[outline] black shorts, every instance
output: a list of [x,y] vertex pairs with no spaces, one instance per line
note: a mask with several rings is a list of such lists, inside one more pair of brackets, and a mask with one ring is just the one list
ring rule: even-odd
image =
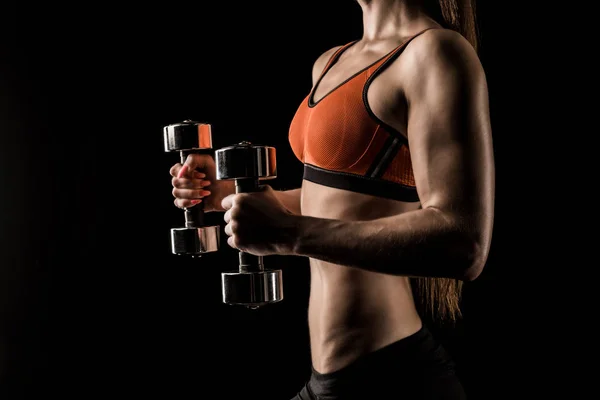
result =
[[350,365],[331,373],[321,374],[313,369],[310,379],[304,387],[292,400],[352,400],[356,399],[369,400],[387,399],[410,400],[463,400],[467,398],[455,371],[455,366],[449,355],[424,325],[419,331],[414,334],[361,357]]

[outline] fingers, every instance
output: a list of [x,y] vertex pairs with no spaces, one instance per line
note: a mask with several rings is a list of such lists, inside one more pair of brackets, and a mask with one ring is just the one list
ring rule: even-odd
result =
[[210,181],[200,178],[191,179],[185,178],[181,178],[173,177],[172,180],[172,186],[177,189],[188,189],[199,190],[204,188],[210,185],[211,183]]
[[[194,179],[174,177],[172,179],[172,187],[173,185],[172,195],[176,198],[174,202],[177,207],[182,208],[189,207],[199,203],[200,201],[195,202],[192,200],[201,200],[202,198],[211,194],[210,190],[205,189],[212,183],[210,181],[203,179],[206,176],[202,173],[196,173]],[[172,169],[173,172],[179,175],[182,169]]]
[[181,208],[186,207],[199,203],[199,202],[192,203],[193,200],[201,200],[205,197],[210,195],[212,193],[208,190],[202,189],[182,189],[174,188],[172,193],[175,198],[175,205]]
[[177,177],[182,166],[182,164],[178,163],[171,167],[169,172],[172,177]]
[[170,170],[170,174],[172,177],[172,185],[173,187],[172,194],[175,198],[174,203],[178,208],[188,208],[201,202],[203,198],[211,194],[211,192],[205,188],[210,186],[211,182],[205,179],[207,174],[190,169],[200,163],[195,159],[194,155],[190,155],[184,164],[179,163],[174,165]]
[[190,171],[201,170],[205,170],[207,166],[210,161],[210,156],[203,154],[189,154],[186,159],[182,167],[184,170],[184,172],[178,172],[181,174],[186,174]]
[[205,188],[211,185],[211,181],[207,180],[205,172],[199,172],[199,170],[206,170],[212,160],[210,156],[206,154],[189,154],[183,163],[178,163],[172,166],[169,173],[172,177],[172,183],[173,189],[172,193],[175,198],[174,202],[177,207],[182,208],[186,208],[202,202],[202,198],[211,194],[211,192]]
[[227,240],[227,244],[234,249],[241,250],[242,250],[239,246],[238,244],[235,236],[229,236]]
[[233,209],[234,205],[238,203],[244,199],[244,193],[239,193],[235,194],[235,193],[227,196],[221,201],[221,205],[223,209],[228,210]]
[[183,177],[192,178],[197,177],[198,170],[205,170],[211,161],[210,155],[204,154],[189,154],[186,158],[185,163],[178,163],[172,166],[170,170],[170,175],[174,177]]
[[224,228],[224,233],[228,236],[232,236],[236,233],[237,229],[237,223],[233,222],[229,223],[227,223]]
[[229,246],[235,249],[241,250],[240,245],[237,234],[238,232],[238,224],[236,220],[231,221],[231,216],[232,208],[225,213],[224,219],[227,223],[224,228],[224,233],[228,236],[227,241]]
[[[228,237],[227,242],[229,246],[235,249],[239,249],[237,242],[237,238],[235,235],[237,232],[238,223],[236,219],[238,215],[238,209],[233,207],[235,200],[234,195],[230,195],[228,200],[222,202],[223,207],[227,210],[224,214],[223,218],[226,224],[224,228],[224,232]],[[225,208],[226,204],[229,208]]]
[[227,196],[222,200],[221,205],[223,209],[228,210],[232,208],[233,204],[233,199],[235,195],[232,194]]
[[182,178],[184,177],[190,179],[190,178],[201,179],[207,176],[206,174],[201,172],[190,169],[188,165],[177,163],[171,167],[169,174],[173,177],[178,178]]
[[182,199],[176,198],[174,201],[174,205],[179,208],[189,208],[194,206],[202,202],[202,199]]

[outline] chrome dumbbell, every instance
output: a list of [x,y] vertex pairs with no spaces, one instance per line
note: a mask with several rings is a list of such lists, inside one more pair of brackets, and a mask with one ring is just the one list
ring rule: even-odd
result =
[[[194,206],[184,209],[185,227],[171,228],[171,245],[173,254],[197,257],[205,253],[214,252],[219,249],[220,241],[220,226],[205,226],[204,219],[204,203],[202,202]],[[179,152],[181,163],[184,163],[189,154],[213,154],[212,142],[212,133],[210,124],[188,120],[163,127],[165,152]]]
[[[278,302],[283,299],[282,270],[265,270],[262,257],[239,251],[239,270],[222,273],[222,298],[224,303],[234,305],[241,305],[250,308],[257,308],[269,304]],[[258,191],[260,187],[260,181],[272,179],[277,176],[275,148],[266,146],[256,146],[246,141],[235,145],[220,149],[215,151],[216,175],[217,180],[235,180],[236,193],[253,192]]]

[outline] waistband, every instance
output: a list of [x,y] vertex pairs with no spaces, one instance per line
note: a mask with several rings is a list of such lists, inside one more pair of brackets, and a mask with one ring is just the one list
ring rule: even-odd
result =
[[423,325],[416,333],[362,356],[347,366],[329,373],[320,373],[313,368],[309,383],[311,391],[320,396],[326,396],[333,393],[354,392],[359,388],[374,385],[397,384],[403,381],[410,383],[426,380],[430,377],[436,377],[454,371],[454,364],[446,351],[434,338],[431,332]]

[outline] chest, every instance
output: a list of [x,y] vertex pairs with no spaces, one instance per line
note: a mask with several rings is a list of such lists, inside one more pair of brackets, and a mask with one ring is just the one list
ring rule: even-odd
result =
[[402,77],[406,72],[401,57],[394,57],[394,53],[388,53],[382,56],[380,52],[373,52],[353,56],[341,57],[325,68],[321,75],[314,85],[308,97],[308,107],[315,107],[323,102],[327,103],[326,112],[335,115],[352,115],[360,108],[364,108],[367,115],[377,123],[381,123],[406,136],[407,114],[407,102],[404,95]]
[[292,122],[290,133],[290,140],[296,154],[303,161],[327,168],[334,168],[340,170],[349,170],[371,160],[374,153],[380,153],[390,136],[390,131],[405,132],[405,123],[406,107],[397,84],[389,70],[378,71],[379,63],[375,64],[349,76],[339,72],[335,75],[326,75],[313,89],[306,100],[299,108]]

